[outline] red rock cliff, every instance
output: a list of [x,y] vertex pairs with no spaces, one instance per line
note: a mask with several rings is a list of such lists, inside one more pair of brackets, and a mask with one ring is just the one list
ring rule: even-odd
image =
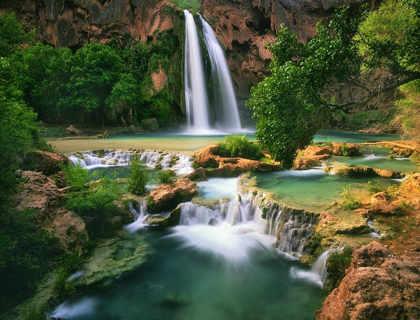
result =
[[[365,0],[207,0],[201,0],[203,8],[203,15],[212,26],[225,48],[238,99],[245,99],[249,97],[250,88],[269,74],[269,63],[272,57],[270,52],[265,48],[266,43],[274,41],[279,25],[284,24],[296,33],[304,42],[315,35],[316,22],[327,19],[335,8],[345,4],[365,2]],[[14,11],[19,19],[29,28],[36,27],[38,36],[41,41],[58,46],[67,46],[77,48],[83,44],[91,41],[104,43],[112,39],[120,40],[129,35],[135,39],[143,41],[153,40],[153,37],[165,30],[171,30],[174,26],[174,16],[167,13],[167,6],[174,7],[169,1],[165,0],[4,0],[0,2],[0,12]]]

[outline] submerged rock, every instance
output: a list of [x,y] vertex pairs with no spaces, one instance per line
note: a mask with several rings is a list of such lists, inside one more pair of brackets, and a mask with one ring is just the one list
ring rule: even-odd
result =
[[400,179],[405,177],[405,173],[390,171],[391,170],[380,169],[368,167],[351,167],[347,166],[337,167],[331,167],[329,166],[324,168],[324,171],[334,174],[346,176],[379,176],[387,178]]
[[132,236],[125,234],[115,238],[100,241],[92,256],[88,260],[83,267],[85,273],[75,281],[75,286],[87,286],[99,284],[104,284],[109,281],[111,281],[131,272],[145,263],[152,252],[152,251],[145,241],[145,237],[136,236]]
[[389,250],[381,244],[376,242],[372,242],[353,253],[351,265],[346,271],[346,275],[339,286],[323,302],[321,310],[317,310],[316,320],[339,319],[420,319],[420,252],[413,252],[400,256],[396,256]]

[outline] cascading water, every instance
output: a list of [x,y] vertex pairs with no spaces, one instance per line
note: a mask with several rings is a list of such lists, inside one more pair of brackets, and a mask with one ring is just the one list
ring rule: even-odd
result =
[[231,132],[237,132],[241,130],[241,125],[235,96],[229,70],[223,51],[210,25],[199,15],[201,21],[203,26],[203,34],[205,43],[210,57],[212,69],[212,73],[215,89],[215,97],[216,101],[215,105],[216,109],[216,127],[220,130]]
[[185,29],[185,55],[184,74],[185,100],[187,119],[187,123],[189,132],[198,133],[202,132],[205,133],[210,129],[208,106],[208,100],[206,90],[202,58],[197,31],[193,16],[186,10],[184,10],[186,28]]

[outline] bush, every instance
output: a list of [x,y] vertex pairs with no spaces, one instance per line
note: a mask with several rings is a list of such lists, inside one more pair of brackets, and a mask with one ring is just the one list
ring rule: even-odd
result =
[[367,184],[366,189],[367,187],[367,192],[371,195],[378,193],[384,190],[385,189],[380,186],[380,182],[378,180],[374,180],[372,181],[368,181]]
[[74,190],[81,190],[90,179],[89,171],[81,166],[78,162],[77,164],[74,165],[70,164],[66,165],[64,164],[60,164],[60,168],[64,173],[67,181],[69,185],[73,187]]
[[103,176],[98,183],[91,184],[88,189],[78,192],[73,192],[68,195],[66,206],[67,209],[74,211],[78,214],[85,220],[88,233],[91,238],[96,238],[100,236],[108,236],[113,235],[115,229],[112,224],[111,218],[115,216],[119,211],[116,201],[121,200],[121,188],[119,184],[108,176]]
[[1,211],[0,218],[0,309],[0,314],[5,310],[10,308],[27,297],[35,291],[44,274],[52,270],[55,257],[62,253],[57,239],[47,231],[43,230],[36,221],[36,217],[32,211],[28,211],[18,212],[6,209]]
[[217,152],[220,156],[229,157],[241,157],[249,159],[258,160],[264,156],[261,151],[261,149],[258,143],[252,143],[247,139],[246,135],[236,134],[238,135],[228,135],[222,140],[218,142],[219,147]]
[[128,179],[128,185],[129,191],[135,194],[142,195],[144,192],[149,179],[149,176],[146,165],[140,160],[138,156],[133,156],[131,159],[131,165],[129,174]]
[[356,198],[352,190],[351,189],[351,184],[344,186],[341,194],[345,200],[342,205],[343,208],[346,209],[350,210],[359,208],[361,204],[359,199]]
[[172,184],[173,182],[173,178],[176,174],[174,171],[170,170],[164,170],[160,172],[159,172],[157,176],[160,183],[161,184]]
[[345,275],[346,269],[350,266],[353,250],[351,247],[346,246],[342,251],[338,251],[330,253],[326,264],[328,272],[328,277],[326,281],[324,289],[328,292],[330,292],[334,289],[338,287]]

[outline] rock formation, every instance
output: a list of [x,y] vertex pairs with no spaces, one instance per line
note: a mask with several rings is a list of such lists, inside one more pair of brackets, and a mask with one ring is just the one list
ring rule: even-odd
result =
[[239,174],[253,170],[260,171],[273,171],[278,170],[278,164],[274,163],[270,164],[261,161],[246,159],[238,157],[232,158],[227,158],[216,155],[218,147],[218,144],[212,144],[195,152],[194,156],[195,156],[194,164],[199,167],[208,168],[206,175],[208,177],[227,177],[238,176]]
[[24,171],[19,174],[23,181],[21,184],[21,191],[12,197],[12,201],[17,211],[29,210],[34,210],[37,219],[44,229],[51,231],[52,229],[55,235],[59,240],[61,245],[64,249],[75,250],[82,249],[84,244],[88,239],[84,220],[76,214],[67,210],[60,208],[61,192],[53,181],[40,172]]
[[324,301],[321,310],[317,311],[316,320],[327,320],[352,319],[356,320],[369,319],[420,319],[420,252],[411,252],[401,256],[396,256],[389,250],[381,244],[376,242],[372,242],[353,253],[351,265],[346,271],[346,275],[339,286]]
[[24,155],[23,162],[24,162],[23,167],[26,170],[36,170],[42,172],[46,175],[50,175],[54,173],[59,171],[59,165],[62,163],[68,163],[68,158],[56,153],[49,152],[37,150],[28,152]]
[[174,185],[168,184],[162,184],[150,192],[150,198],[153,202],[153,206],[149,206],[149,210],[157,213],[165,211],[169,211],[175,208],[179,203],[189,201],[193,198],[192,197],[198,193],[197,187],[195,183],[191,181],[187,178],[182,178],[175,181]]

